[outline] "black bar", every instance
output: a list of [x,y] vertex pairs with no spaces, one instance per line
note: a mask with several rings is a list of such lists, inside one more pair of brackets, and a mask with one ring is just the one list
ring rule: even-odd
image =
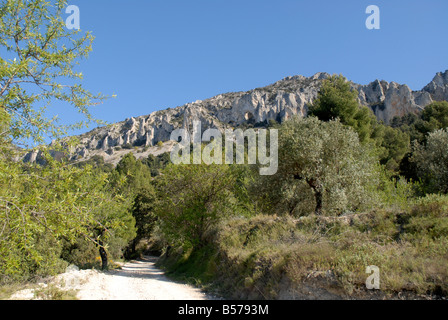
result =
[[0,309],[5,316],[10,311],[19,316],[40,314],[55,315],[60,315],[59,310],[63,311],[64,317],[76,316],[92,318],[96,317],[104,319],[105,315],[113,319],[125,319],[139,314],[140,320],[153,319],[239,319],[310,319],[328,316],[332,318],[337,317],[360,319],[367,317],[374,317],[380,320],[385,316],[401,319],[409,315],[413,315],[424,310],[426,315],[434,314],[444,314],[448,306],[447,300],[433,301],[385,301],[374,300],[370,301],[362,300],[295,301],[263,300],[258,301],[244,300],[180,301],[163,301],[0,301]]

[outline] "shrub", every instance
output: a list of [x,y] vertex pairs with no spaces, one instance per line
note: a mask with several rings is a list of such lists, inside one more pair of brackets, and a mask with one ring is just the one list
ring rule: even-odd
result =
[[232,173],[230,167],[225,165],[206,165],[170,165],[165,168],[163,175],[159,176],[157,185],[160,201],[156,209],[156,214],[159,218],[159,225],[170,242],[187,247],[200,247],[207,243],[206,235],[210,228],[223,218],[235,212],[237,208],[235,198],[232,191],[235,185],[236,178]]
[[427,140],[426,145],[417,143],[414,144],[414,152],[411,161],[417,165],[418,172],[424,183],[424,190],[429,193],[435,193],[440,192],[445,194],[448,193],[448,129],[441,129],[429,134]]

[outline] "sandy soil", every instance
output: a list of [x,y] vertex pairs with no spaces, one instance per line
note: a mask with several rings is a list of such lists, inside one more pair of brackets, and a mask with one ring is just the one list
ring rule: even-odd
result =
[[[167,278],[160,269],[156,268],[155,265],[157,258],[147,256],[140,260],[129,262],[123,265],[121,269],[105,272],[101,272],[94,270],[78,270],[74,268],[56,277],[53,283],[57,283],[59,287],[64,290],[76,290],[78,299],[83,300],[207,300],[211,298],[198,289],[191,286],[175,282]],[[28,289],[17,292],[10,299],[33,299],[34,295],[33,290]]]
[[173,282],[166,277],[163,272],[155,267],[156,258],[152,257],[146,257],[142,260],[127,263],[119,270],[106,273],[97,273],[96,276],[89,278],[87,282],[80,289],[78,293],[78,298],[82,300],[203,300],[207,297],[197,289],[187,285]]

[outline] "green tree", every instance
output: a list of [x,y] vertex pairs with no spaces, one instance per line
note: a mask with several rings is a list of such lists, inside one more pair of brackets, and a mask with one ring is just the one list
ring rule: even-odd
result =
[[156,210],[159,225],[167,239],[172,244],[188,247],[199,248],[207,244],[206,233],[222,219],[238,211],[238,204],[234,195],[234,191],[236,179],[231,167],[227,165],[175,165],[171,164],[166,167],[162,175],[158,176],[157,189],[159,201]]
[[[96,167],[86,166],[91,170],[91,174],[85,175],[82,174],[79,179],[84,180],[99,180],[103,182],[94,191],[97,195],[101,195],[95,203],[90,203],[89,209],[90,211],[91,222],[85,226],[86,232],[75,241],[65,241],[66,246],[76,249],[85,245],[88,254],[89,248],[95,247],[99,253],[102,263],[102,269],[107,269],[110,256],[113,258],[121,258],[127,245],[136,235],[136,222],[131,209],[132,203],[132,199],[124,195],[115,192],[114,187],[108,183],[108,174],[100,171]],[[67,250],[65,257],[66,260],[76,264],[80,261],[70,257],[71,250]],[[86,241],[92,243],[89,245],[84,244]],[[79,256],[84,259],[82,251]]]
[[[152,181],[151,171],[148,166],[142,163],[142,161],[136,159],[134,155],[130,152],[123,157],[117,165],[114,171],[111,173],[110,178],[111,184],[119,186],[116,190],[120,193],[125,193],[132,197],[140,190],[145,188]],[[122,180],[122,183],[118,182]]]
[[96,155],[92,157],[85,161],[75,163],[74,165],[81,168],[87,165],[91,165],[94,169],[96,169],[101,172],[109,172],[113,171],[114,167],[113,164],[107,163],[106,164],[103,157],[99,155]]
[[401,130],[395,129],[378,122],[374,114],[369,108],[362,106],[358,103],[358,92],[350,87],[350,83],[342,76],[333,76],[323,82],[322,87],[318,94],[317,98],[310,108],[309,115],[318,117],[320,120],[325,121],[339,119],[342,124],[352,127],[356,133],[357,132],[362,143],[369,142],[377,147],[380,160],[389,170],[398,171],[399,164],[410,148],[409,138],[407,133]]
[[416,164],[418,173],[423,182],[425,191],[429,193],[448,193],[448,128],[442,129],[429,133],[426,144],[420,144],[415,141],[414,146],[413,155],[410,161]]
[[[82,73],[76,71],[76,65],[91,52],[92,34],[66,30],[62,15],[67,1],[50,2],[41,0],[1,0],[0,5],[0,47],[2,54],[0,61],[0,139],[2,143],[0,155],[0,271],[3,281],[27,279],[39,275],[45,275],[60,271],[64,264],[59,258],[63,242],[75,243],[79,238],[89,239],[100,246],[101,250],[107,250],[107,243],[113,233],[115,238],[126,239],[131,232],[132,222],[127,214],[126,202],[109,192],[107,185],[107,175],[101,174],[88,165],[83,168],[68,165],[64,159],[54,161],[47,147],[40,147],[45,164],[41,166],[13,161],[21,156],[17,145],[27,145],[30,141],[39,144],[50,138],[60,138],[71,128],[78,128],[94,120],[88,108],[104,100],[105,96],[92,94],[81,85]],[[85,115],[85,120],[66,127],[59,125],[56,118],[47,118],[45,108],[57,101],[66,103]],[[62,144],[55,143],[51,148],[63,150]]]
[[151,232],[154,226],[156,219],[154,212],[157,199],[153,184],[152,171],[153,167],[149,167],[146,160],[137,160],[132,153],[128,153],[120,160],[115,169],[109,176],[109,180],[113,188],[113,192],[120,194],[124,194],[126,198],[132,200],[130,211],[135,220],[136,234],[134,238],[130,241],[126,250],[126,257],[131,258],[135,258],[138,254],[136,248],[138,244],[141,240],[150,238]]
[[[0,105],[10,117],[10,125],[8,133],[14,138],[16,142],[26,144],[29,139],[42,143],[46,135],[52,138],[58,137],[72,127],[78,128],[93,120],[88,107],[95,105],[102,101],[106,96],[92,94],[80,84],[83,74],[74,70],[80,59],[87,58],[92,48],[93,36],[89,33],[84,33],[79,30],[68,30],[62,17],[68,1],[57,1],[53,3],[41,0],[1,0],[0,5],[0,46],[5,53],[4,58],[0,58]],[[48,118],[45,114],[46,108],[57,100],[69,104],[86,116],[87,122],[79,122],[66,127],[57,123],[57,118]]]
[[434,102],[425,107],[420,114],[408,114],[402,117],[396,117],[392,120],[391,125],[393,127],[398,128],[402,131],[407,133],[410,137],[411,142],[416,140],[420,143],[426,142],[427,135],[431,132],[448,127],[448,101],[441,101],[439,102]]
[[[59,259],[63,243],[76,243],[79,237],[90,240],[97,244],[103,240],[103,249],[107,249],[108,241],[111,235],[119,236],[131,228],[129,224],[124,223],[126,216],[130,216],[125,209],[127,203],[122,199],[113,196],[109,193],[105,174],[99,175],[89,165],[82,169],[52,160],[50,156],[46,166],[32,165],[24,165],[20,163],[0,161],[0,225],[2,226],[0,234],[0,269],[4,281],[15,280],[22,280],[40,275],[52,274],[62,269],[63,263]],[[102,229],[107,230],[104,235],[97,232]]]
[[160,155],[156,156],[150,154],[147,158],[142,160],[142,162],[148,166],[150,168],[151,174],[154,177],[160,174],[161,170],[169,164],[171,160],[170,159],[170,153],[167,152]]
[[89,230],[93,237],[89,239],[94,242],[98,247],[102,263],[102,270],[108,269],[109,253],[114,257],[122,257],[125,249],[130,241],[136,237],[137,233],[136,222],[131,207],[132,203],[131,199],[124,197],[117,197],[109,193],[106,194],[111,197],[110,201],[99,203],[93,211],[94,224],[89,226]]
[[425,107],[421,114],[421,118],[424,122],[421,130],[423,133],[427,133],[435,131],[444,128],[448,127],[448,101],[441,101],[439,102],[434,102]]
[[371,110],[366,107],[360,105],[357,100],[358,92],[350,87],[350,83],[341,75],[334,75],[324,81],[316,99],[309,109],[309,115],[314,116],[323,121],[327,121],[339,119],[342,124],[352,127],[358,134],[361,142],[368,141],[374,133],[374,126],[376,119]]
[[[402,117],[395,117],[391,122],[391,126],[396,129],[401,131],[409,136],[411,142],[415,143],[424,144],[426,143],[429,133],[448,127],[448,102],[444,101],[439,102],[434,102],[424,108],[420,114],[414,114],[410,113],[405,115]],[[421,172],[417,167],[416,162],[411,160],[413,155],[410,147],[399,163],[399,173],[409,180],[417,181],[420,177]]]
[[367,186],[378,178],[375,172],[375,159],[366,147],[360,144],[357,134],[337,120],[321,121],[314,117],[303,119],[295,119],[285,122],[280,129],[279,144],[279,166],[277,174],[263,178],[259,182],[259,190],[264,190],[264,193],[273,196],[271,200],[280,202],[289,201],[287,205],[291,214],[300,202],[314,200],[313,207],[310,211],[320,215],[324,213],[333,214],[340,214],[347,210],[356,210],[370,201]]
[[126,256],[130,258],[138,257],[137,246],[142,239],[150,239],[157,219],[155,212],[157,204],[157,194],[151,183],[145,187],[137,191],[133,201],[133,204],[131,209],[132,215],[135,219],[136,235],[127,248]]
[[383,128],[380,139],[381,139],[381,144],[379,145],[380,153],[380,158],[381,164],[385,165],[387,169],[394,172],[398,172],[401,161],[410,150],[410,138],[407,133],[395,128],[388,126],[381,125]]

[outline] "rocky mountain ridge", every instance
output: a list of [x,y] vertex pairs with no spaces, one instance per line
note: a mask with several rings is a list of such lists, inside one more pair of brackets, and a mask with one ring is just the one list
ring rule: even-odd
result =
[[[308,109],[316,97],[323,80],[331,76],[327,73],[318,73],[310,77],[306,77],[299,75],[285,78],[270,85],[245,92],[236,92],[221,94],[208,99],[154,112],[148,115],[133,118],[96,129],[79,136],[79,144],[69,152],[71,160],[86,160],[96,155],[102,156],[106,162],[116,164],[125,153],[133,152],[138,158],[169,151],[173,143],[169,142],[171,132],[178,128],[191,128],[192,120],[200,120],[202,124],[202,130],[209,128],[216,128],[221,129],[238,127],[243,125],[262,126],[267,124],[271,120],[282,122],[294,116],[303,117],[307,115]],[[361,104],[370,108],[378,119],[388,123],[396,116],[402,116],[408,113],[418,113],[426,106],[434,101],[448,100],[448,71],[436,73],[432,81],[421,90],[413,91],[405,84],[376,80],[366,85],[362,85],[351,82],[352,88],[358,90],[358,99]],[[35,151],[30,153],[25,157],[25,161],[35,161],[39,153]]]

